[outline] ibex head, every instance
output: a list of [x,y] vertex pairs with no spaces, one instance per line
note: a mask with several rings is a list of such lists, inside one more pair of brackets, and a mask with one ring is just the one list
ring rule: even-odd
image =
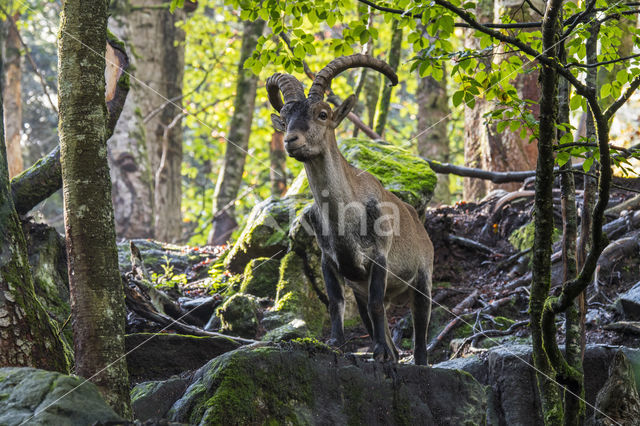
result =
[[[351,95],[339,106],[334,111],[324,100],[324,94],[330,86],[331,80],[342,72],[350,68],[363,67],[371,68],[385,74],[391,81],[391,85],[396,85],[398,81],[397,75],[387,63],[372,57],[360,54],[353,55],[334,59],[317,74],[309,91],[308,97],[305,96],[302,84],[292,75],[276,73],[267,79],[266,85],[270,103],[281,115],[271,114],[273,126],[276,130],[285,132],[285,148],[290,156],[300,161],[308,161],[326,151],[331,143],[335,143],[335,129],[349,113],[356,101],[355,96]],[[280,95],[281,91],[284,98],[284,103]]]

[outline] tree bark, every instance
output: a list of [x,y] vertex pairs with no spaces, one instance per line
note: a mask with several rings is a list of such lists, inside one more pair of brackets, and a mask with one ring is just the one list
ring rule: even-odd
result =
[[[464,106],[464,165],[470,168],[488,170],[483,160],[483,147],[488,146],[489,128],[484,123],[484,114],[489,107],[483,93],[477,97],[474,107]],[[467,178],[463,180],[463,199],[468,200],[478,200],[484,197],[488,192],[489,184],[483,180]],[[478,22],[492,22],[494,13],[494,0],[481,0],[476,3],[475,15]],[[470,49],[480,50],[480,40],[474,36],[474,30],[465,30],[464,47]],[[486,67],[488,73],[491,66],[491,58],[487,58],[482,61]]]
[[[154,234],[153,216],[153,192],[154,184],[149,155],[146,143],[146,131],[143,117],[138,105],[138,97],[147,96],[147,90],[142,93],[136,85],[127,98],[122,111],[122,119],[118,121],[113,134],[108,143],[108,154],[112,186],[112,196],[114,208],[116,231],[117,237],[126,239],[145,238],[153,238]],[[131,30],[128,24],[128,14],[118,14],[117,8],[109,21],[111,29],[117,37],[128,42],[131,38]],[[129,53],[129,57],[134,69],[136,61],[135,55]]]
[[17,175],[24,169],[24,165],[20,143],[21,139],[22,119],[21,84],[21,45],[18,33],[14,23],[18,19],[19,15],[17,13],[13,16],[13,20],[7,19],[4,24],[6,28],[5,30],[4,51],[6,66],[6,78],[3,87],[4,111],[5,134],[7,147],[7,158],[9,166],[9,179]]
[[[172,14],[169,10],[168,4],[162,0],[130,0],[126,9],[129,34],[129,45],[136,55],[135,66],[135,79],[131,85],[134,100],[145,122],[146,147],[150,160],[152,177],[154,181],[153,210],[153,235],[157,240],[172,242],[178,241],[182,237],[181,203],[182,129],[179,118],[165,136],[165,130],[182,111],[182,87],[184,63],[184,47],[185,33],[177,25],[185,16],[185,11],[179,8]],[[138,163],[142,170],[140,180],[144,181],[148,175],[144,170],[147,166]],[[144,211],[148,212],[150,207],[144,207]]]
[[[29,366],[67,373],[69,365],[62,343],[46,312],[36,297],[33,280],[28,261],[26,242],[19,219],[14,207],[10,190],[7,157],[4,136],[4,127],[2,109],[2,96],[0,92],[0,366]],[[0,80],[3,73],[2,59],[0,55]]]
[[128,376],[124,354],[124,327],[125,317],[124,294],[119,272],[107,154],[107,113],[105,93],[105,50],[107,30],[107,0],[66,0],[63,5],[59,44],[59,126],[67,250],[69,263],[69,275],[76,372],[95,383],[106,400],[123,417],[131,417]]
[[[417,147],[419,155],[446,164],[449,160],[449,137],[447,129],[449,111],[445,77],[439,82],[429,75],[428,77],[420,78],[416,96],[418,107],[417,129],[419,133],[417,137]],[[437,185],[434,192],[433,201],[445,204],[450,204],[449,174],[437,174]]]
[[287,156],[284,145],[284,133],[276,131],[273,131],[270,146],[270,173],[271,195],[275,197],[280,197],[284,195],[287,189],[286,168],[286,160]]
[[[391,102],[392,87],[387,84],[382,79],[375,116],[375,124],[374,131],[379,135],[384,136],[384,131],[388,116]],[[402,55],[402,38],[403,32],[401,28],[398,28],[398,21],[393,19],[391,27],[392,37],[388,53],[388,64],[392,67],[394,71],[397,71]]]
[[236,91],[233,116],[231,120],[225,152],[225,159],[216,184],[213,209],[214,217],[208,240],[209,244],[215,245],[224,244],[229,238],[233,230],[237,225],[234,216],[234,201],[238,194],[242,179],[248,147],[255,102],[257,82],[258,77],[249,70],[244,68],[244,63],[254,50],[258,39],[263,33],[265,22],[261,20],[253,22],[245,21],[243,33],[240,58],[238,64]]

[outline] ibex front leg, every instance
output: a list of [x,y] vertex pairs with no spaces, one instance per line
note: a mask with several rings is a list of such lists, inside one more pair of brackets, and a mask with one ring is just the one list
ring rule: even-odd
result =
[[369,298],[368,303],[369,315],[372,321],[373,329],[373,338],[374,346],[373,355],[375,360],[380,361],[396,361],[396,355],[391,346],[393,343],[388,341],[387,336],[389,334],[384,302],[387,278],[386,259],[381,255],[375,257],[371,267],[369,282]]
[[344,291],[343,286],[338,277],[333,265],[323,255],[322,260],[322,270],[329,302],[329,309],[331,324],[331,338],[329,342],[330,346],[338,346],[344,344],[344,328],[343,323],[345,302],[344,301]]

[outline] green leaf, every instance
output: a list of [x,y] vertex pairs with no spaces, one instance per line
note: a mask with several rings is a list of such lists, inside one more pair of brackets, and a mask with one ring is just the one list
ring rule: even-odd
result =
[[556,159],[558,166],[562,166],[568,162],[570,160],[571,156],[568,152],[564,151],[560,151],[562,152],[558,152]]
[[581,96],[577,95],[575,95],[571,98],[570,103],[570,109],[573,110],[580,108],[582,99]]
[[591,168],[592,165],[594,161],[594,157],[588,157],[584,162],[582,167],[583,167],[584,172],[588,172]]
[[452,99],[453,106],[455,107],[459,106],[462,102],[464,95],[464,91],[458,91],[453,94]]

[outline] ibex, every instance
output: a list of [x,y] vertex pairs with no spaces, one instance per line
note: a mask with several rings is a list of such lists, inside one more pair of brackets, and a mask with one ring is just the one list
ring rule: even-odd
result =
[[302,84],[292,75],[276,73],[268,79],[266,84],[270,103],[281,115],[271,115],[274,128],[285,133],[285,147],[289,156],[303,162],[315,203],[311,210],[310,220],[322,253],[321,265],[328,297],[331,323],[331,345],[344,344],[343,316],[344,312],[344,293],[341,276],[353,290],[361,318],[374,343],[373,358],[380,361],[398,361],[398,352],[392,340],[385,309],[391,304],[403,304],[410,300],[414,327],[414,358],[416,364],[425,365],[427,361],[426,337],[431,307],[431,283],[433,264],[433,245],[414,208],[386,190],[375,177],[350,165],[341,154],[336,141],[335,130],[355,104],[355,96],[351,95],[333,111],[323,99],[332,79],[348,68],[367,67],[384,73],[395,86],[399,80],[391,67],[383,61],[364,55],[357,54],[333,60],[317,74],[306,98]]

